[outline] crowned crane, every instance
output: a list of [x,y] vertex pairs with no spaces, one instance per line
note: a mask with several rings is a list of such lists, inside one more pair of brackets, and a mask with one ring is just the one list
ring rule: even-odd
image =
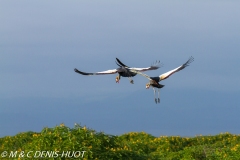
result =
[[[149,89],[151,87],[153,88],[154,94],[154,98],[156,103],[160,103],[160,88],[162,88],[165,86],[161,84],[158,83],[161,81],[166,79],[173,74],[183,69],[189,65],[190,63],[194,61],[194,58],[192,57],[190,57],[187,62],[186,62],[180,66],[174,69],[162,74],[158,77],[151,77],[147,75],[136,70],[132,69],[130,71],[141,75],[145,77],[150,80],[150,82],[146,84],[146,89]],[[158,91],[158,98],[156,98],[156,87]]]
[[117,58],[116,59],[116,63],[119,67],[120,68],[108,70],[100,72],[92,73],[88,73],[80,71],[79,70],[75,68],[74,71],[77,73],[84,75],[89,75],[87,76],[94,75],[99,75],[114,74],[118,73],[118,74],[115,79],[116,83],[119,83],[121,76],[124,77],[128,77],[130,81],[130,83],[134,84],[133,83],[133,79],[132,81],[131,77],[134,77],[137,73],[129,71],[132,70],[140,72],[151,70],[155,70],[159,68],[160,67],[159,65],[160,61],[155,61],[157,62],[149,67],[145,68],[131,68],[125,65]]

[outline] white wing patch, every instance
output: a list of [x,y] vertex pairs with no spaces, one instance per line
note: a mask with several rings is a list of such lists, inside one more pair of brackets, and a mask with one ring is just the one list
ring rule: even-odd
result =
[[160,80],[162,80],[166,79],[174,73],[178,71],[180,71],[178,70],[182,67],[181,66],[177,68],[172,70],[160,75],[159,78],[160,76]]
[[117,70],[115,69],[111,70],[104,71],[98,72],[95,73],[97,74],[113,74],[117,73]]
[[141,72],[145,71],[150,70],[155,70],[159,68],[160,67],[149,67],[145,68],[128,68],[131,69],[138,71],[143,71]]

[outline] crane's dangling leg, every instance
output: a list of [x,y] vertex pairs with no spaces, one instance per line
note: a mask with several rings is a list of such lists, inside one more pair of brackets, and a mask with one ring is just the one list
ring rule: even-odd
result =
[[115,83],[119,83],[121,76],[119,73],[116,77],[115,81],[117,82]]
[[154,94],[154,98],[156,103],[157,103],[156,92],[155,88],[153,86]]
[[131,77],[132,77],[128,70],[128,69],[125,68],[125,69],[127,72],[127,74],[131,84],[134,84],[134,82]]
[[134,84],[134,82],[131,77],[128,77],[130,81],[131,84]]
[[158,103],[160,103],[160,89],[158,87]]

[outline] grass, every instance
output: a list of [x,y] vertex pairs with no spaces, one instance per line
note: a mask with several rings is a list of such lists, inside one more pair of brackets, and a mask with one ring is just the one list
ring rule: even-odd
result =
[[[202,135],[193,137],[165,136],[156,137],[144,132],[132,132],[117,136],[106,134],[102,132],[96,132],[96,131],[77,124],[74,128],[70,128],[62,124],[53,128],[43,128],[41,132],[28,132],[20,133],[14,136],[7,136],[0,139],[0,153],[7,152],[8,154],[18,152],[13,157],[5,157],[7,159],[29,159],[36,158],[36,153],[38,153],[37,158],[43,157],[49,159],[71,159],[75,157],[77,159],[114,160],[159,160],[199,160],[210,159],[208,160],[226,159],[233,160],[240,159],[240,135],[236,135],[228,133],[223,133],[212,136],[202,136]],[[0,159],[4,159],[5,158],[0,154]],[[30,153],[27,158],[27,153]],[[63,154],[65,156],[58,156]]]

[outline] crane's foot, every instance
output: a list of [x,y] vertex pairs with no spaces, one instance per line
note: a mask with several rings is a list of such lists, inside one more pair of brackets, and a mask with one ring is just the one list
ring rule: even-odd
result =
[[160,98],[158,98],[158,103],[160,103]]
[[131,82],[129,83],[134,84],[134,81],[132,80],[129,81]]
[[157,105],[157,99],[155,97],[155,102]]

